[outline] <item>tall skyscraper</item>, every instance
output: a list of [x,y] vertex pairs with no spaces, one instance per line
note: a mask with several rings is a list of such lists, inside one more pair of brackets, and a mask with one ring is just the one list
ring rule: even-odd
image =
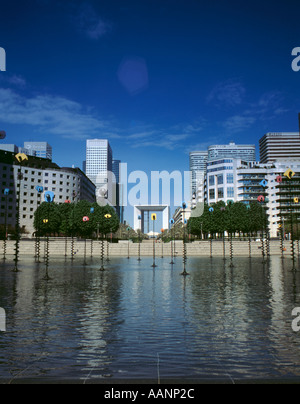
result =
[[190,152],[189,157],[189,164],[191,175],[191,192],[192,194],[196,192],[197,192],[199,185],[203,182],[206,172],[206,167],[208,156],[208,151],[196,151],[194,152]]
[[52,160],[52,147],[46,142],[24,142],[24,152],[29,155],[47,159]]
[[256,161],[256,145],[236,145],[233,141],[227,145],[213,145],[208,148],[208,160],[210,161],[219,159],[229,158],[233,158],[240,159],[244,161]]
[[120,219],[120,222],[123,223],[124,208],[123,203],[123,188],[121,183],[120,185],[120,178],[121,178],[120,174],[121,174],[120,170],[121,160],[113,160],[112,163],[112,171],[114,175],[113,178],[113,183],[115,191],[115,195],[116,203],[115,201],[116,211]]
[[300,159],[300,137],[299,132],[279,132],[277,133],[268,133],[263,136],[259,141],[260,153],[260,163],[267,163],[272,162],[278,159]]
[[108,140],[104,139],[92,139],[86,141],[86,174],[89,179],[96,185],[97,198],[101,198],[108,201],[114,205],[112,184],[113,180],[112,167],[112,150]]

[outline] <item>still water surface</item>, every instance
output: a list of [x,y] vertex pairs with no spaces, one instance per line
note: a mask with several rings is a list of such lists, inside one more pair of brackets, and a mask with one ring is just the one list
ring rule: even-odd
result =
[[13,263],[0,264],[0,306],[6,310],[7,320],[7,331],[0,334],[0,383],[19,381],[23,379],[34,381],[61,380],[75,380],[81,383],[127,380],[159,380],[201,381],[210,379],[232,382],[239,380],[300,378],[300,333],[294,333],[291,327],[293,308],[300,307],[300,271],[292,272],[290,260],[273,257],[268,265],[262,265],[260,258],[249,260],[245,258],[235,259],[235,268],[229,268],[228,263],[220,259],[192,258],[188,260],[187,269],[190,275],[186,277],[181,276],[182,262],[178,259],[172,269],[168,258],[157,260],[158,268],[151,268],[152,259],[144,258],[140,263],[135,259],[113,258],[104,273],[99,271],[100,264],[96,259],[83,268],[79,259],[72,266],[70,262],[51,261],[49,270],[51,281],[42,280],[45,274],[43,263],[39,266],[29,259],[22,260],[20,264],[21,273],[12,273]]

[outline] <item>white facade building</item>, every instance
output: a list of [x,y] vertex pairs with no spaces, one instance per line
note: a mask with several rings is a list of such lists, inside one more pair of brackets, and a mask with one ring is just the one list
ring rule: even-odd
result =
[[[16,224],[16,206],[17,194],[20,194],[20,227],[26,231],[27,237],[31,237],[34,232],[33,222],[34,220],[34,213],[38,207],[44,200],[44,193],[39,194],[36,189],[37,185],[43,187],[44,192],[51,191],[55,194],[55,203],[65,203],[66,200],[76,202],[80,200],[95,201],[95,186],[85,175],[79,168],[62,168],[46,159],[34,157],[30,156],[28,161],[24,162],[21,167],[16,162],[14,153],[0,151],[0,193],[1,197],[0,212],[0,224],[4,224],[6,213],[7,224],[14,228]],[[4,189],[9,189],[10,193],[6,198],[4,195]]]
[[191,176],[191,195],[196,192],[203,182],[206,172],[206,167],[208,156],[208,151],[197,151],[193,152],[190,152],[189,157],[189,164]]
[[212,145],[208,147],[208,161],[210,161],[227,158],[238,158],[245,161],[256,161],[256,145],[238,145],[232,142],[227,145]]
[[273,133],[268,133],[263,136],[259,141],[260,151],[260,160],[262,163],[266,163],[282,159],[288,160],[293,159],[300,159],[300,136],[299,132],[277,132]]
[[91,181],[95,184],[96,188],[97,200],[100,204],[104,204],[108,203],[114,206],[116,205],[115,196],[113,189],[113,183],[115,183],[113,176],[112,153],[112,149],[107,139],[92,139],[86,141],[86,174]]
[[24,147],[22,151],[23,151],[28,155],[34,156],[47,159],[52,160],[52,147],[46,142],[24,142]]
[[[278,229],[278,225],[280,221],[280,206],[279,185],[276,179],[280,174],[282,176],[289,167],[296,172],[300,172],[300,160],[276,161],[272,163],[246,162],[239,159],[224,159],[209,162],[207,168],[206,195],[206,201],[209,205],[223,200],[226,204],[230,200],[236,202],[240,201],[246,204],[257,201],[258,196],[262,195],[266,195],[265,200],[269,221],[270,237],[277,237],[279,233]],[[262,185],[263,180],[267,180],[267,186]]]

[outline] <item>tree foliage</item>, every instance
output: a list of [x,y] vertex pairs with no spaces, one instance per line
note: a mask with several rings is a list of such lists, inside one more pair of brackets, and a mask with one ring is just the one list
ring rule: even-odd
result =
[[104,206],[100,206],[96,203],[90,203],[87,201],[81,201],[77,203],[63,204],[49,203],[43,202],[35,212],[34,223],[35,230],[41,235],[52,234],[63,234],[69,236],[91,237],[94,233],[107,234],[110,232],[116,232],[119,227],[119,219],[113,207],[108,205]]
[[240,202],[230,203],[226,205],[223,201],[217,203],[210,206],[205,205],[203,215],[200,217],[190,217],[188,224],[191,234],[199,236],[202,234],[223,234],[224,232],[231,233],[255,233],[267,228],[268,220],[266,212],[262,205],[257,202],[250,204],[248,208],[244,203]]

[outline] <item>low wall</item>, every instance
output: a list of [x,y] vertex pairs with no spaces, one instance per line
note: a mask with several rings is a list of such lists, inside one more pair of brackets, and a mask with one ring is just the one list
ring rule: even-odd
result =
[[[153,256],[153,242],[148,242],[139,244],[130,242],[112,243],[103,242],[105,256],[108,250],[109,256],[128,256],[128,250],[130,256],[138,256],[140,248],[141,256]],[[220,257],[224,255],[223,245],[222,241],[213,240],[213,242],[207,241],[197,241],[186,244],[187,256],[199,256],[210,257],[208,256]],[[75,256],[84,256],[85,250],[87,256],[100,256],[101,252],[101,241],[94,241],[88,240],[86,241],[74,239],[73,251]],[[49,246],[50,256],[71,256],[71,239],[50,239]],[[249,241],[232,240],[233,256],[249,256]],[[20,256],[35,256],[35,240],[21,240],[19,246]],[[155,245],[155,253],[157,257],[171,255],[171,243],[160,243],[158,241]],[[280,240],[270,240],[269,251],[270,255],[281,255]],[[262,256],[261,241],[252,241],[250,246],[251,250],[251,256]],[[9,240],[6,244],[6,256],[14,256],[15,246],[15,241]],[[177,241],[173,244],[174,250],[176,256],[183,256],[183,241]],[[291,254],[290,241],[285,241],[284,245],[286,249],[284,255],[288,256]],[[43,238],[40,243],[40,254],[44,257],[45,248],[46,244]],[[230,243],[226,239],[225,248],[225,256],[230,256]],[[0,240],[0,260],[4,252],[4,242]],[[299,245],[295,241],[295,249],[297,256],[299,253]]]

